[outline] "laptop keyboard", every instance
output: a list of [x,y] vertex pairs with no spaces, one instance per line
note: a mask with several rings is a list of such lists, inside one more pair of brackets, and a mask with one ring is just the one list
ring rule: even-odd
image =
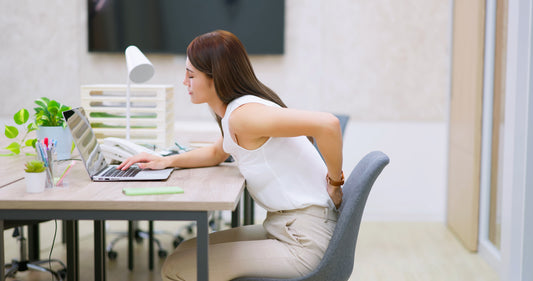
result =
[[126,170],[122,170],[116,169],[114,168],[110,169],[103,174],[103,176],[108,177],[132,177],[134,176],[141,171],[141,169],[137,167],[131,167]]

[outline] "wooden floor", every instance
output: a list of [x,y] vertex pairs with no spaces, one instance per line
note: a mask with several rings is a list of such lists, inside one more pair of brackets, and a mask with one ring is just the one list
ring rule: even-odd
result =
[[[495,281],[499,279],[495,271],[491,269],[481,257],[464,249],[442,223],[392,222],[363,222],[358,239],[354,269],[350,281],[360,280],[371,281],[385,280],[404,281],[438,281],[442,280],[467,281]],[[107,262],[107,280],[114,281],[153,281],[160,280],[159,269],[164,259],[157,258],[154,271],[148,271],[148,257],[146,241],[135,245],[135,264],[133,272],[127,269],[127,261],[126,240],[121,240],[116,247],[118,254],[117,260]],[[92,222],[80,221],[80,278],[84,281],[93,280]],[[170,251],[172,247],[173,234],[184,224],[179,222],[155,222],[155,230],[164,230],[168,233],[158,235],[166,249]],[[41,258],[48,257],[55,227],[54,222],[48,222],[41,225]],[[4,233],[5,237],[6,253],[6,262],[18,257],[18,247],[11,235],[13,231],[9,230]],[[39,281],[52,279],[49,273],[23,272],[17,274],[17,280]],[[61,222],[58,222],[58,233],[52,254],[53,258],[65,259],[65,249],[60,236]],[[126,229],[126,222],[110,222],[107,226],[108,231],[118,231]],[[108,243],[117,234],[108,234],[107,239]],[[141,223],[141,229],[145,225]]]

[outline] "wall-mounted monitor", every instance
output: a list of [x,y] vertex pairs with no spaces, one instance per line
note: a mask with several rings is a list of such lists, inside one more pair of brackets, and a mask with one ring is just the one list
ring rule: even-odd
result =
[[282,54],[284,50],[284,27],[285,5],[284,0],[87,0],[88,6],[88,52],[123,52],[128,45],[136,45],[145,53],[165,53],[184,54],[188,45],[192,39],[201,34],[218,29],[222,29],[230,31],[239,37],[250,54]]

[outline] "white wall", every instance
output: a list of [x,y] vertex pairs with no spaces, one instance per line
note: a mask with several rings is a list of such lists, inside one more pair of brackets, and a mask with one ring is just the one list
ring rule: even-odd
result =
[[[345,169],[350,169],[368,147],[391,149],[391,164],[385,171],[390,178],[384,178],[385,186],[374,191],[377,202],[369,201],[369,211],[375,209],[376,219],[421,219],[444,220],[445,161],[446,155],[450,59],[451,0],[316,0],[286,0],[285,54],[280,56],[252,56],[252,62],[259,78],[276,91],[292,107],[350,114],[351,119],[345,140]],[[41,96],[51,97],[72,106],[80,105],[79,86],[83,84],[123,83],[125,79],[125,62],[122,54],[95,54],[87,52],[86,0],[64,1],[0,0],[0,29],[2,36],[0,43],[0,93],[6,102],[0,103],[0,117],[9,118],[20,106],[31,107],[34,99]],[[181,55],[147,55],[157,70],[150,84],[176,84],[176,120],[181,121],[194,120],[211,121],[211,116],[205,105],[191,106],[182,84],[185,58]],[[413,155],[424,156],[423,165],[413,160]],[[413,170],[417,170],[423,177],[412,177]]]
[[391,122],[367,123],[359,122],[351,124],[346,131],[344,150],[344,171],[350,171],[360,159],[370,151],[380,150],[389,156],[390,162],[376,181],[369,196],[363,219],[368,220],[421,221],[445,221],[447,169],[447,124],[434,122],[421,123],[417,122]]

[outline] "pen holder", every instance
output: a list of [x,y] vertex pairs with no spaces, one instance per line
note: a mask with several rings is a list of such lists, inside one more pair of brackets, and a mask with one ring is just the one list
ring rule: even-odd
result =
[[53,175],[51,167],[48,167],[46,173],[46,182],[45,187],[48,188],[53,188],[55,186],[54,181]]
[[66,180],[68,174],[72,167],[75,163],[76,162],[72,160],[68,161],[63,160],[59,160],[54,162],[53,166],[54,184],[55,187],[67,187],[68,185],[68,179]]
[[50,188],[54,187],[55,180],[54,179],[54,163],[57,158],[56,151],[57,141],[52,139],[45,138],[42,140],[38,139],[35,145],[38,155],[40,161],[44,162],[46,177],[46,188]]

